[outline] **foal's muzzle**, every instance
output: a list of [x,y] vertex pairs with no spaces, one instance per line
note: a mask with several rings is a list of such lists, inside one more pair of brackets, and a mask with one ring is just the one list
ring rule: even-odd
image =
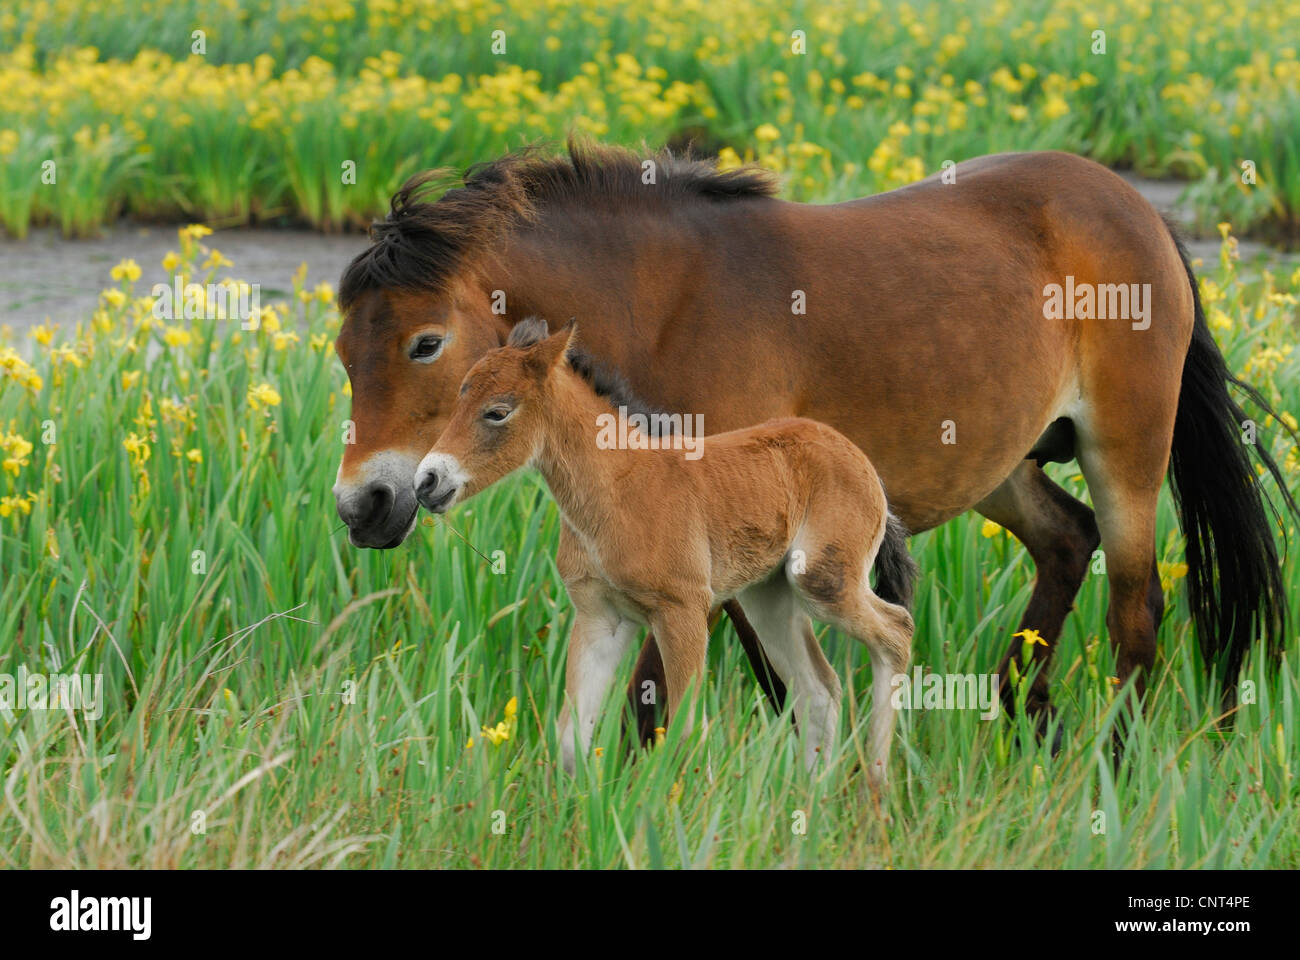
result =
[[420,504],[433,513],[439,514],[444,513],[452,506],[461,490],[461,485],[445,474],[435,471],[426,471],[418,479],[418,486],[416,490],[416,497]]

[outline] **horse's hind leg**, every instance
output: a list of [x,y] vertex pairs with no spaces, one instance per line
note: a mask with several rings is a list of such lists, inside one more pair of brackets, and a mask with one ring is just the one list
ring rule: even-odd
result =
[[[991,494],[974,507],[979,513],[1010,530],[1027,549],[1037,569],[1033,591],[1017,630],[1035,629],[1047,645],[1033,645],[1033,655],[1037,670],[1025,703],[1031,717],[1036,715],[1042,732],[1050,715],[1048,668],[1064,623],[1082,583],[1100,538],[1093,510],[1077,500],[1052,481],[1036,463],[1027,459]],[[998,668],[1004,705],[1011,710],[1015,697],[1008,678],[1010,661],[1014,656],[1023,675],[1029,673],[1028,665],[1020,661],[1021,639],[1014,639]]]
[[821,748],[829,749],[834,742],[841,696],[840,681],[817,643],[811,624],[784,575],[779,574],[770,579],[747,588],[741,595],[744,609],[755,629],[764,652],[778,675],[785,681],[793,698],[793,709],[805,747],[805,763],[811,770]]
[[1118,679],[1122,683],[1136,672],[1135,691],[1141,697],[1155,660],[1157,631],[1163,609],[1163,598],[1154,561],[1157,504],[1172,435],[1172,411],[1167,432],[1158,428],[1148,431],[1122,430],[1098,436],[1091,447],[1080,450],[1079,459],[1095,503],[1110,592],[1107,625],[1112,647],[1116,649]]

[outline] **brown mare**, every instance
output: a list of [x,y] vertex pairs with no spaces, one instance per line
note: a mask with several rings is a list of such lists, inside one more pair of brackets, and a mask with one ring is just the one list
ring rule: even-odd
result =
[[[719,173],[711,164],[656,155],[654,183],[643,183],[643,159],[621,149],[570,144],[568,156],[549,157],[527,150],[469,169],[460,187],[430,200],[431,174],[406,183],[340,282],[345,321],[335,346],[352,381],[356,444],[346,446],[335,487],[338,510],[356,546],[395,547],[415,525],[415,469],[447,424],[466,370],[530,314],[578,321],[585,347],[603,371],[659,410],[703,415],[708,434],[790,415],[815,419],[838,429],[866,452],[883,480],[893,512],[915,533],[974,509],[1015,533],[1036,563],[1036,584],[1020,625],[1042,634],[1029,706],[1042,720],[1049,714],[1047,662],[1099,541],[1105,550],[1109,595],[1107,622],[1121,681],[1133,675],[1139,696],[1153,665],[1164,602],[1154,555],[1157,495],[1168,470],[1186,536],[1190,606],[1204,656],[1230,696],[1244,657],[1261,635],[1275,656],[1283,643],[1285,607],[1273,530],[1229,387],[1260,398],[1232,377],[1205,323],[1187,256],[1157,212],[1121,178],[1091,161],[1058,152],[979,157],[956,166],[952,184],[935,177],[878,196],[826,206],[780,201],[772,176],[753,167]],[[1144,322],[1044,308],[1049,288],[1149,284]],[[1096,512],[1065,493],[1040,467],[1076,458],[1086,479]],[[633,686],[663,677],[657,649],[647,638]],[[1253,450],[1296,509],[1262,442]],[[879,571],[878,593],[890,597],[889,571]]]
[[[634,427],[615,438],[601,426],[614,401],[598,394],[587,363],[575,352],[576,329],[549,334],[544,320],[527,319],[514,326],[504,347],[491,351],[468,370],[448,426],[416,469],[415,488],[420,504],[439,514],[526,465],[539,469],[560,509],[568,536],[556,562],[576,613],[568,648],[565,706],[558,727],[564,767],[573,772],[576,752],[586,752],[616,667],[644,624],[650,627],[665,664],[669,712],[676,715],[705,672],[710,611],[737,594],[756,621],[763,650],[794,694],[794,711],[805,740],[805,764],[811,769],[821,749],[832,745],[839,713],[841,687],[806,623],[809,615],[836,625],[869,648],[874,673],[867,770],[872,788],[884,786],[894,715],[892,678],[906,672],[914,624],[906,609],[878,598],[867,579],[888,535],[887,553],[906,553],[904,530],[890,519],[883,487],[865,454],[847,438],[819,422],[792,417],[709,437],[700,447],[684,448],[680,436],[648,437]],[[696,711],[687,708],[684,727],[689,731]]]

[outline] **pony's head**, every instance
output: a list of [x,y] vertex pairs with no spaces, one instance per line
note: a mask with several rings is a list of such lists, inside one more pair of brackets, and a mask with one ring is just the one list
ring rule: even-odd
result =
[[450,421],[433,447],[420,462],[415,477],[415,494],[420,504],[435,513],[442,513],[461,500],[469,498],[532,460],[542,440],[555,371],[562,366],[575,331],[572,326],[549,336],[545,320],[530,318],[515,325],[505,346],[494,350],[475,363],[464,379]]
[[[512,322],[532,312],[580,315],[609,300],[622,263],[610,263],[601,274],[591,262],[599,254],[613,256],[590,235],[595,211],[615,250],[635,233],[630,216],[660,217],[666,206],[770,196],[777,187],[769,172],[748,168],[720,172],[710,163],[657,154],[659,174],[654,190],[647,190],[641,157],[625,149],[570,143],[567,156],[549,156],[544,146],[530,147],[471,168],[436,199],[431,198],[448,180],[439,171],[414,177],[393,198],[389,214],[373,226],[373,244],[346,269],[338,293],[345,320],[335,346],[349,374],[352,391],[352,422],[334,490],[337,508],[355,546],[396,547],[413,528],[417,506],[414,489],[415,469],[449,421],[463,377],[476,360],[505,342]],[[587,278],[601,293],[586,300],[580,284]]]
[[524,212],[518,194],[510,185],[470,174],[461,188],[448,191],[435,203],[422,198],[439,174],[426,174],[409,181],[393,199],[390,214],[372,228],[373,244],[349,265],[340,284],[340,305],[346,318],[334,346],[348,373],[352,392],[352,422],[334,490],[337,510],[356,546],[390,548],[399,545],[414,527],[417,507],[414,490],[415,468],[446,425],[466,371],[483,353],[502,344],[508,328],[505,318],[493,313],[490,297],[479,275],[489,243],[513,218]]

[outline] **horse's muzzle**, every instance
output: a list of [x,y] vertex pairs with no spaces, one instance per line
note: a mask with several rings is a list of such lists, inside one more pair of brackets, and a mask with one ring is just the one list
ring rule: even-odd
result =
[[336,506],[340,519],[348,526],[350,542],[355,546],[382,549],[391,549],[401,544],[413,527],[417,507],[413,492],[409,488],[404,490],[387,481],[377,479],[357,488],[336,492]]

